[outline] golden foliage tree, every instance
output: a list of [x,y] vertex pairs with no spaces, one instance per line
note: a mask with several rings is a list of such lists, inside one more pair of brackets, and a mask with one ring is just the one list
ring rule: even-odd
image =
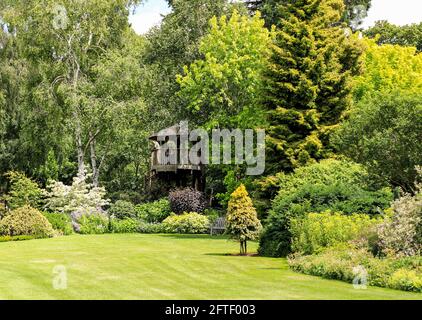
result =
[[242,183],[231,195],[230,200],[228,204],[228,208],[226,222],[226,233],[233,239],[240,242],[240,254],[243,255],[247,254],[247,240],[256,240],[260,233],[262,226],[257,216],[257,213],[245,187]]

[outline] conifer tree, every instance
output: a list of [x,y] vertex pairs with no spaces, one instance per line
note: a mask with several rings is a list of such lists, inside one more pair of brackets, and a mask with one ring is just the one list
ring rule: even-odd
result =
[[343,26],[337,25],[345,9],[342,0],[298,0],[289,2],[283,6],[287,16],[282,21],[278,30],[266,82],[265,103],[267,108],[270,126],[267,131],[268,135],[267,172],[290,171],[295,168],[329,156],[329,135],[341,119],[344,111],[351,105],[350,76],[359,72],[359,57],[362,51],[354,35],[348,36]]
[[245,187],[242,183],[232,194],[228,206],[226,226],[226,233],[233,239],[240,242],[240,255],[247,255],[247,240],[256,240],[260,233],[262,226],[257,216],[257,213]]

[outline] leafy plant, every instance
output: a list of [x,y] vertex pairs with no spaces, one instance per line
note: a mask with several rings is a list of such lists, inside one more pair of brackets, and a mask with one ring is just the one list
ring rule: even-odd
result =
[[88,214],[89,215],[102,216],[104,212],[102,208],[108,204],[109,200],[105,199],[106,192],[104,188],[94,186],[86,181],[87,177],[83,176],[83,177],[78,176],[74,177],[72,185],[68,186],[60,182],[54,181],[49,184],[46,194],[46,208],[53,212],[57,212],[70,215],[71,216],[74,229],[78,231],[82,230],[78,224],[78,220],[84,216],[83,222]]
[[403,258],[391,257],[381,259],[373,257],[366,249],[356,249],[350,246],[340,245],[340,246],[329,248],[317,255],[290,255],[288,262],[290,267],[294,270],[306,274],[324,277],[324,278],[341,280],[351,283],[358,275],[356,270],[363,270],[364,279],[367,285],[377,286],[409,291],[422,292],[422,258],[419,256]]
[[52,226],[50,222],[43,215],[39,210],[32,208],[28,206],[25,206],[14,210],[4,218],[0,222],[0,235],[11,236],[32,236],[38,238],[46,238],[54,236],[54,231]]
[[104,234],[109,232],[109,222],[108,218],[104,215],[100,214],[86,214],[82,215],[77,219],[78,227],[77,229],[79,233],[84,234]]
[[[410,193],[414,193],[414,182],[417,176],[415,167],[421,164],[422,146],[421,142],[422,122],[422,96],[420,89],[415,95],[408,92],[399,92],[376,94],[370,98],[363,100],[351,114],[349,118],[340,128],[333,140],[343,154],[366,167],[372,180],[385,184],[387,183],[395,187],[399,187]],[[418,76],[422,80],[422,62]],[[396,84],[397,80],[392,79],[392,85]],[[408,85],[413,88],[413,82]]]
[[122,200],[118,200],[118,201],[111,205],[109,210],[108,212],[110,216],[113,216],[119,219],[133,218],[136,217],[136,212],[137,214],[135,207],[131,202]]
[[139,232],[139,221],[135,219],[131,218],[125,218],[127,219],[120,220],[116,219],[112,219],[110,224],[112,233],[135,233]]
[[22,241],[35,239],[35,237],[33,236],[0,236],[0,242],[5,242],[18,241]]
[[71,235],[73,232],[72,222],[70,217],[66,214],[61,213],[57,213],[43,212],[43,214],[48,220],[51,224],[53,228],[53,229],[57,231],[63,235]]
[[327,161],[304,168],[298,169],[292,174],[286,176],[282,175],[279,183],[280,191],[274,200],[266,222],[264,232],[260,240],[259,254],[270,256],[285,256],[289,254],[291,245],[290,220],[294,218],[301,218],[310,212],[322,212],[330,210],[346,214],[363,213],[374,215],[381,213],[385,209],[389,207],[393,197],[391,190],[385,189],[374,191],[369,190],[359,173],[366,174],[365,170],[358,166],[352,165],[342,169],[338,168],[341,162],[335,161]]
[[141,204],[135,207],[136,212],[136,216],[140,219],[150,223],[159,223],[169,216],[171,212],[169,200],[164,198],[153,202]]
[[209,227],[209,221],[207,217],[198,213],[192,212],[190,213],[186,213],[179,215],[172,215],[166,218],[162,223],[163,229],[167,233],[192,234],[199,234],[206,233]]
[[328,211],[321,213],[307,213],[304,218],[293,218],[290,222],[290,230],[292,237],[292,251],[304,254],[310,254],[317,253],[328,247],[334,246],[340,243],[345,243],[356,238],[365,233],[367,229],[374,228],[381,223],[382,220],[372,218],[368,215],[362,214],[345,215],[341,213]]
[[174,213],[179,214],[186,212],[198,212],[200,213],[204,211],[207,205],[205,196],[202,192],[195,190],[191,188],[187,188],[183,189],[178,189],[174,190],[169,193],[170,208]]
[[6,174],[7,180],[8,178],[10,184],[9,191],[3,198],[7,203],[8,207],[13,210],[27,205],[36,208],[40,206],[41,198],[42,200],[43,191],[38,185],[38,184],[27,177],[24,173],[15,171],[11,171]]
[[391,218],[381,225],[378,231],[378,235],[380,239],[380,245],[385,254],[386,253],[408,256],[421,255],[422,253],[422,189],[419,189],[418,193],[414,196],[406,195],[395,201],[392,207],[393,213]]
[[232,194],[228,205],[226,221],[226,233],[231,238],[239,242],[240,244],[240,254],[247,254],[247,240],[255,240],[259,237],[262,227],[251,199],[248,194],[244,185],[242,183]]
[[143,233],[149,234],[160,233],[166,233],[164,225],[161,223],[150,223],[142,221],[140,221],[139,224],[138,232]]

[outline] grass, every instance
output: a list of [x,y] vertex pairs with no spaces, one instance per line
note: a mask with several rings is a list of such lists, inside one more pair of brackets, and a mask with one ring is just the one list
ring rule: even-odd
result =
[[[0,243],[0,299],[422,299],[422,295],[387,289],[371,287],[365,290],[357,290],[350,284],[295,273],[289,270],[285,259],[231,256],[226,253],[236,253],[238,248],[237,244],[218,237],[193,236],[151,235],[134,234],[130,235],[69,236],[50,239]],[[66,267],[68,277],[67,290],[54,290],[52,284],[54,275],[53,270],[58,264]],[[256,250],[256,244],[249,244],[250,250]]]

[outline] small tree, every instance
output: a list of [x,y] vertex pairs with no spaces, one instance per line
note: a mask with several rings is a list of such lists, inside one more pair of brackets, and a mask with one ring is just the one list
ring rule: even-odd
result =
[[9,192],[3,198],[6,202],[8,207],[13,210],[22,207],[26,205],[31,206],[35,208],[39,207],[43,192],[36,182],[33,181],[29,178],[23,173],[15,171],[11,171],[6,174],[10,184],[9,188]]
[[260,233],[262,226],[257,216],[256,210],[253,205],[252,201],[244,185],[242,183],[232,194],[229,202],[226,221],[227,221],[226,233],[233,239],[240,242],[240,254],[243,255],[247,254],[247,240],[256,240]]

